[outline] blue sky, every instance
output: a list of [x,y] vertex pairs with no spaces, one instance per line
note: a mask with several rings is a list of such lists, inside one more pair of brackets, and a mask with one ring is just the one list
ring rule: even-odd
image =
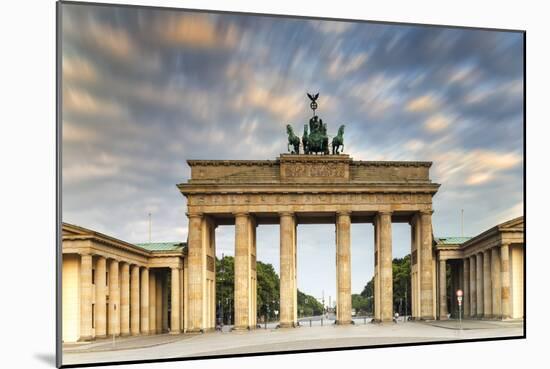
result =
[[[431,177],[442,186],[434,199],[433,223],[435,236],[460,235],[460,208],[465,212],[464,235],[475,235],[496,224],[523,214],[523,36],[518,33],[431,27],[344,22],[228,14],[221,15],[136,8],[63,4],[62,32],[63,146],[63,221],[91,228],[130,242],[148,241],[148,213],[152,213],[152,240],[157,241],[186,240],[187,234],[186,202],[175,186],[190,177],[186,159],[273,159],[286,150],[285,124],[300,128],[310,116],[306,92],[320,92],[318,115],[328,124],[329,134],[334,135],[339,124],[346,124],[346,153],[358,160],[432,160]],[[298,288],[316,296],[335,296],[335,262],[334,225],[298,227]],[[373,273],[373,230],[370,224],[352,225],[352,291],[360,292]],[[278,271],[278,227],[261,225],[258,229],[258,260],[272,263]],[[410,228],[405,224],[393,224],[393,254],[396,258],[409,253]],[[233,255],[233,233],[231,226],[217,228],[217,254]]]

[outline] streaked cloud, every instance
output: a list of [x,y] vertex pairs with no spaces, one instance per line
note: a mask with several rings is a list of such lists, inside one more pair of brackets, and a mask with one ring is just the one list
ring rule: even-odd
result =
[[431,94],[420,96],[412,99],[408,102],[406,106],[406,110],[410,112],[425,112],[434,110],[438,105],[438,100],[435,96]]
[[351,56],[347,58],[342,55],[339,55],[335,58],[332,61],[328,66],[327,71],[328,75],[334,78],[339,78],[355,71],[364,66],[368,59],[368,54],[364,52]]
[[215,16],[202,14],[184,15],[178,15],[174,14],[171,16],[163,17],[161,21],[156,24],[155,29],[158,40],[172,46],[203,49],[224,48],[231,48],[236,46],[239,41],[239,32],[236,26],[232,24],[221,26],[217,25],[214,20]]
[[[424,160],[434,162],[430,171],[433,181],[442,184],[434,200],[434,234],[439,235],[458,235],[460,208],[466,211],[465,233],[472,236],[502,221],[521,214],[523,203],[523,41],[519,33],[368,23],[332,22],[291,18],[153,10],[142,8],[63,4],[63,220],[89,227],[134,243],[148,240],[148,213],[152,212],[153,224],[152,239],[162,242],[187,239],[186,201],[175,186],[190,177],[186,159],[273,159],[286,150],[285,125],[290,123],[300,133],[312,113],[305,92],[320,92],[318,115],[328,124],[328,133],[333,136],[340,124],[346,124],[345,151],[357,160]],[[315,274],[316,265],[333,265],[333,226],[299,226],[300,289],[321,296],[321,286],[334,290],[334,276]],[[352,254],[358,255],[352,270],[352,291],[359,292],[372,274],[372,225],[353,225]],[[260,227],[259,259],[278,265],[278,227]],[[409,228],[395,225],[393,253],[398,257],[410,252]],[[217,253],[234,253],[232,227],[218,227]]]
[[442,114],[437,114],[432,116],[431,116],[425,121],[424,126],[427,131],[430,132],[434,133],[442,131],[446,129],[451,123],[451,119],[448,117]]
[[337,21],[323,21],[313,20],[308,22],[315,30],[328,35],[339,35],[346,32],[354,26],[353,23]]

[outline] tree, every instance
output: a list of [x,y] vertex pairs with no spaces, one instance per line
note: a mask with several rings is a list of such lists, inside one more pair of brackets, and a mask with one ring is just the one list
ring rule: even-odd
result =
[[303,316],[312,316],[319,315],[323,314],[324,308],[322,304],[314,297],[306,294],[299,290],[297,291],[298,297],[297,295],[298,305],[298,312]]
[[257,310],[260,316],[267,316],[268,320],[273,320],[276,316],[275,311],[279,311],[279,278],[271,264],[265,263],[258,261],[256,265],[257,279]]
[[[393,282],[393,310],[403,316],[407,311],[410,315],[411,309],[411,294],[410,277],[411,273],[410,258],[410,254],[402,258],[396,258],[392,260]],[[407,305],[405,308],[405,302]]]
[[[392,261],[393,283],[393,306],[394,312],[399,312],[402,316],[406,312],[411,313],[411,292],[410,277],[411,273],[410,258],[410,254],[402,258],[394,258]],[[360,295],[368,300],[368,304],[366,308],[368,312],[374,312],[374,276],[365,286]],[[356,298],[355,301],[356,305],[354,306],[353,294],[352,296],[352,307],[357,310],[361,306],[362,300]]]
[[[257,261],[256,265],[257,281],[257,311],[259,317],[267,317],[268,321],[278,318],[275,312],[280,310],[279,305],[280,282],[279,277],[271,264]],[[217,311],[216,316],[223,319],[224,324],[234,323],[234,257],[228,256],[221,259],[216,259],[216,307]],[[319,315],[323,313],[323,306],[317,299],[298,290],[298,311],[302,311],[305,316]]]
[[227,256],[221,259],[216,259],[216,300],[217,318],[221,318],[225,325],[235,321],[234,320],[234,258],[230,256]]
[[371,304],[372,298],[370,298],[366,297],[361,294],[352,294],[352,308],[356,310],[357,315],[366,315],[370,312],[372,312]]

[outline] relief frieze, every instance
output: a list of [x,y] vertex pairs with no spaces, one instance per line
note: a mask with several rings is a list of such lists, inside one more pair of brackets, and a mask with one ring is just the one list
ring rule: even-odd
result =
[[428,193],[387,193],[383,194],[377,193],[344,193],[332,194],[328,193],[306,194],[288,194],[234,194],[192,195],[188,197],[188,204],[191,206],[225,206],[232,205],[236,206],[243,205],[274,205],[319,204],[341,205],[351,204],[402,204],[431,203],[431,195]]

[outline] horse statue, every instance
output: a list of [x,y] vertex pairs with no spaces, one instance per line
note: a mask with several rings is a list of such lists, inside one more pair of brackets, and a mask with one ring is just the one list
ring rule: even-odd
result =
[[333,138],[332,143],[332,154],[335,155],[340,153],[340,145],[343,152],[344,148],[344,137],[343,139],[345,125],[341,125],[338,130],[338,135]]
[[316,153],[329,154],[328,137],[326,133],[326,126],[317,116],[313,116],[309,121],[309,132],[306,138],[307,154]]
[[[287,147],[288,151],[292,153],[293,154],[299,154],[299,149],[300,141],[299,137],[294,134],[292,126],[289,124],[287,124],[288,143]],[[290,147],[292,145],[293,149],[292,151]]]
[[308,134],[308,126],[306,123],[304,126],[304,132],[302,138],[302,142],[304,154],[309,154]]

